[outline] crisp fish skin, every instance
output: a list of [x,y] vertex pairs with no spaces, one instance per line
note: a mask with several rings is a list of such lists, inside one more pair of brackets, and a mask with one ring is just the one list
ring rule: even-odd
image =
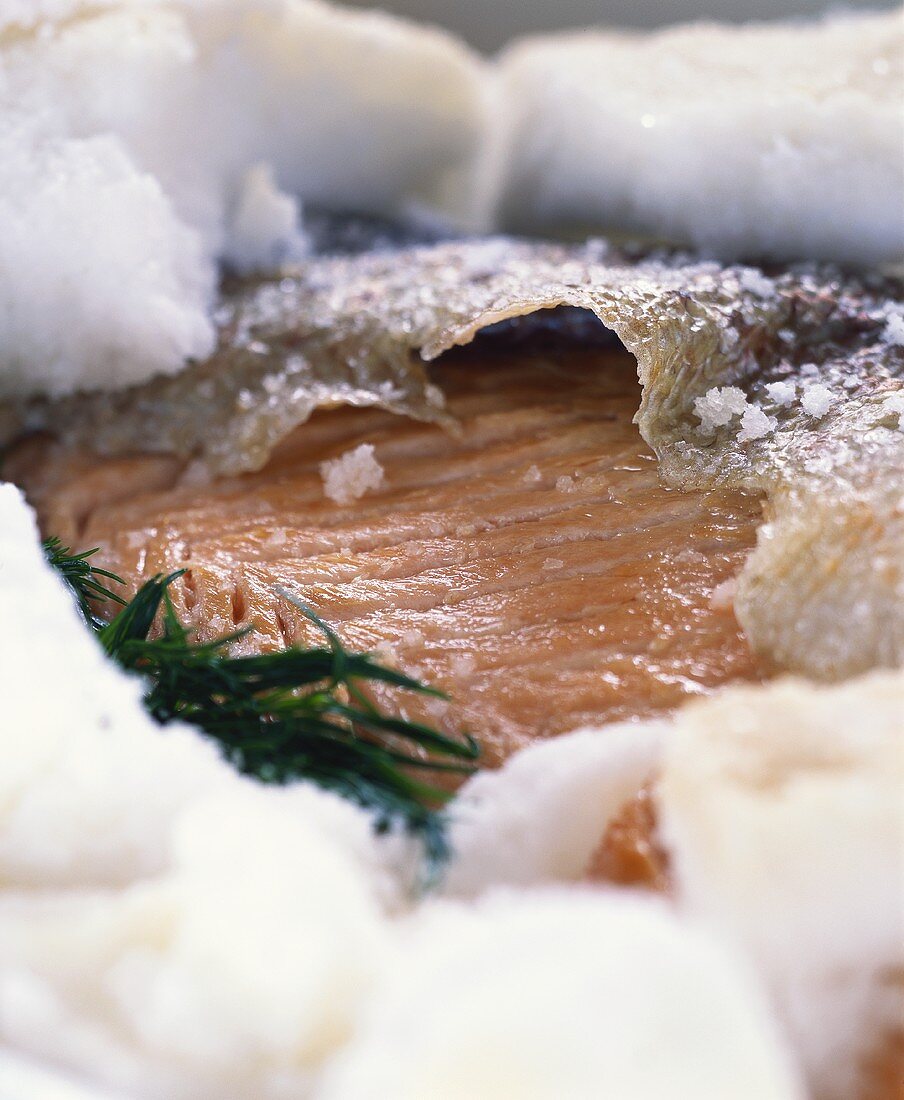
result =
[[[904,465],[904,434],[900,429],[903,362],[904,290],[899,279],[846,274],[830,266],[809,264],[767,273],[740,265],[724,266],[685,255],[616,248],[601,240],[572,246],[496,238],[317,258],[278,277],[229,287],[219,312],[220,346],[214,357],[177,375],[131,390],[6,410],[8,438],[14,430],[50,428],[65,441],[108,453],[140,450],[200,458],[218,475],[263,468],[274,448],[319,406],[370,405],[453,426],[440,392],[428,379],[423,364],[498,322],[564,306],[589,310],[634,354],[643,394],[636,419],[644,439],[655,451],[665,483],[679,489],[723,487],[767,494],[766,523],[740,581],[735,608],[753,647],[780,666],[828,680],[904,661],[904,515],[901,508],[900,472]],[[729,387],[735,391],[736,413],[710,416],[711,394]]]

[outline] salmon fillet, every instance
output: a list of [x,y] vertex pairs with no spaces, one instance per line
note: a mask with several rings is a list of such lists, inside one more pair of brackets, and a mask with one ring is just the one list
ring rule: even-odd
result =
[[[43,529],[80,546],[101,546],[103,565],[124,577],[131,588],[158,572],[187,569],[174,589],[177,611],[206,639],[251,626],[239,648],[256,652],[314,639],[314,629],[287,597],[287,593],[317,610],[351,648],[377,651],[403,669],[446,691],[450,700],[381,698],[382,703],[450,731],[469,730],[482,741],[485,764],[493,766],[527,742],[581,726],[661,713],[729,681],[764,677],[734,617],[724,585],[738,572],[752,544],[761,509],[758,497],[735,491],[679,492],[661,486],[654,457],[632,422],[640,397],[634,358],[626,352],[561,341],[539,348],[495,347],[488,342],[443,356],[432,372],[461,428],[457,434],[375,409],[322,410],[283,441],[260,472],[210,481],[197,463],[148,453],[106,458],[64,447],[43,436],[21,444],[6,466],[36,504]],[[380,486],[346,506],[325,497],[320,465],[364,443],[372,444],[384,477]]]

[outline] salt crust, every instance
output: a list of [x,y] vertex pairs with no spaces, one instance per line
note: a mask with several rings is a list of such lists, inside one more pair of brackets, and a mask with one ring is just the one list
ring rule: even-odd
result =
[[[627,228],[690,243],[724,259],[743,254],[875,263],[904,255],[900,20],[895,13],[839,17],[802,25],[681,28],[646,36],[597,33],[518,44],[492,68],[450,37],[373,13],[352,12],[305,0],[5,0],[0,15],[0,396],[123,387],[209,355],[214,345],[213,305],[219,261],[244,271],[302,255],[305,245],[301,203],[394,214],[426,209],[462,224],[487,227],[491,190],[501,191],[504,215],[536,230],[543,219]],[[768,276],[749,266],[739,276],[744,290],[767,301],[775,292]],[[904,340],[901,316],[888,317],[887,340]],[[492,241],[482,263],[494,268]]]
[[411,927],[404,960],[365,1008],[357,1041],[327,1073],[322,1100],[467,1100],[613,1097],[619,1100],[716,1100],[788,1100],[804,1096],[780,1051],[768,1010],[731,957],[712,941],[676,924],[667,910],[635,895],[574,890],[494,894],[468,907],[431,905]]
[[[499,151],[502,223],[535,233],[540,226],[611,226],[690,244],[723,260],[748,256],[806,260],[823,259],[870,264],[900,262],[904,252],[904,24],[899,11],[831,17],[818,22],[748,24],[741,28],[712,24],[673,27],[650,34],[585,30],[517,42],[501,59],[505,111]],[[747,290],[758,285],[755,273],[744,277]]]
[[904,1001],[904,673],[888,671],[828,689],[786,679],[762,688],[741,686],[679,712],[663,740],[664,759],[658,793],[661,838],[670,850],[678,899],[684,911],[733,939],[766,979],[774,1001],[806,1069],[812,1094],[826,1100],[847,1100],[858,1095],[855,1071],[901,1021]]
[[374,445],[365,443],[344,453],[340,456],[321,463],[319,469],[324,485],[324,493],[328,498],[341,505],[347,505],[360,498],[370,491],[378,488],[384,483],[384,469],[376,459]]
[[[623,1097],[724,1095],[730,1081],[733,1096],[800,1100],[802,1094],[757,982],[738,956],[655,901],[598,892],[537,887],[471,903],[451,899],[415,902],[410,892],[413,848],[399,837],[376,838],[363,811],[306,784],[270,789],[237,777],[201,738],[185,728],[156,728],[138,704],[138,685],[106,663],[60,582],[41,559],[33,518],[14,488],[0,488],[0,613],[20,626],[1,635],[5,713],[0,742],[0,1043],[28,1056],[47,1059],[109,1089],[157,1100],[265,1100],[423,1096],[424,1082],[441,1080],[446,1098],[499,1094],[500,1075],[530,1084],[519,1096],[592,1095],[601,1087]],[[543,778],[526,789],[554,810],[583,791],[588,827],[603,824],[584,764],[604,759],[585,736],[562,741],[563,766],[516,765],[498,779],[503,788],[530,771]],[[572,877],[585,837],[570,836],[555,851],[545,837],[522,847],[533,878]],[[625,766],[617,765],[618,747],[607,749],[624,781],[647,770],[656,734],[635,746],[624,734]],[[43,1083],[31,1092],[25,1084],[15,1100],[48,1100]],[[636,1058],[652,1042],[668,1057]],[[607,799],[622,793],[609,780]]]
[[725,386],[712,388],[694,400],[694,411],[700,420],[700,428],[702,432],[709,433],[732,422],[736,417],[740,415],[740,428],[736,437],[738,442],[742,443],[762,438],[774,431],[777,425],[776,418],[768,416],[759,406],[749,404],[747,395],[737,386]]
[[0,140],[0,394],[124,386],[210,354],[214,344],[212,313],[219,260],[244,270],[299,256],[305,248],[299,202],[314,201],[345,209],[397,214],[413,203],[464,221],[473,216],[467,178],[484,126],[483,64],[450,36],[381,15],[333,8],[316,0],[173,0],[167,2],[68,0],[12,1],[0,10]]
[[765,389],[768,396],[776,405],[786,408],[792,404],[796,397],[797,389],[794,382],[784,381],[776,381],[778,382],[767,383]]

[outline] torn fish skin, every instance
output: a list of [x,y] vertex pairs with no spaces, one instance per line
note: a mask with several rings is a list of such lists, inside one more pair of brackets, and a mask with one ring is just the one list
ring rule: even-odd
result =
[[[768,519],[740,581],[736,610],[754,648],[779,666],[829,680],[904,660],[904,542],[897,471],[904,467],[904,435],[899,428],[904,352],[895,322],[904,316],[902,280],[812,264],[765,270],[594,241],[572,246],[499,237],[315,258],[278,276],[231,286],[219,309],[219,349],[210,360],[190,366],[180,375],[126,391],[5,407],[5,434],[52,428],[64,443],[89,445],[103,454],[139,450],[199,458],[213,475],[261,469],[278,443],[320,406],[374,406],[455,428],[440,391],[428,378],[423,364],[490,326],[563,306],[590,312],[635,356],[643,394],[636,418],[641,434],[657,455],[665,483],[678,489],[726,488],[765,493]],[[725,388],[738,390],[741,413],[717,424],[700,415],[700,401]],[[794,388],[791,402],[777,400],[776,382]],[[807,400],[815,386],[821,402]]]

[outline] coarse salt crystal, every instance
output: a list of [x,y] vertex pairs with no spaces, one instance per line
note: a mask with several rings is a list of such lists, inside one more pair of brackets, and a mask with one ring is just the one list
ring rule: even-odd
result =
[[904,313],[891,313],[888,317],[886,325],[882,335],[884,340],[888,343],[898,346],[904,347]]
[[741,418],[741,429],[737,437],[739,442],[744,442],[764,437],[774,431],[777,423],[775,418],[767,415],[762,409],[756,406],[748,406],[744,411]]
[[796,387],[793,382],[785,381],[776,381],[778,382],[768,383],[765,388],[769,398],[776,404],[782,407],[787,407],[793,402],[796,396]]
[[904,392],[898,392],[890,395],[885,398],[882,405],[882,416],[898,414],[898,419],[897,427],[901,430],[904,430]]
[[777,292],[773,281],[756,269],[750,268],[743,268],[738,280],[742,288],[764,298],[774,297]]
[[694,400],[694,411],[701,421],[701,430],[708,431],[727,424],[736,416],[742,414],[747,406],[747,397],[740,388],[733,386],[714,387]]
[[558,570],[564,567],[565,563],[562,559],[554,558],[548,558],[543,562],[542,567],[545,570]]
[[557,491],[566,493],[574,491],[575,483],[573,477],[566,475],[564,475],[557,478],[555,485]]
[[542,474],[540,469],[536,464],[532,464],[525,472],[522,477],[522,481],[529,484],[539,482],[542,478]]
[[731,578],[718,584],[712,591],[709,602],[711,608],[718,610],[726,610],[732,608],[734,603],[738,587],[736,578]]
[[819,383],[813,383],[804,388],[801,400],[802,409],[809,415],[816,417],[823,417],[835,401],[834,397],[831,391],[825,386]]
[[362,444],[338,457],[321,463],[319,469],[324,485],[324,494],[330,499],[341,505],[349,504],[360,498],[366,493],[381,486],[384,481],[384,470],[374,456],[374,446],[370,444]]
[[466,675],[474,671],[476,664],[475,658],[469,654],[456,654],[452,659],[451,664],[452,670],[455,675]]

